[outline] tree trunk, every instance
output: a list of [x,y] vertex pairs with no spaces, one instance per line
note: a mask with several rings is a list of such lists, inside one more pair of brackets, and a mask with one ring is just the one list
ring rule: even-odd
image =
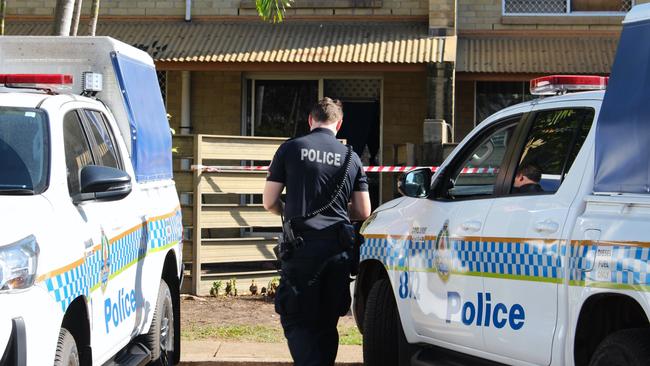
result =
[[4,35],[5,33],[5,24],[6,12],[7,0],[0,0],[0,36]]
[[100,4],[100,0],[92,0],[91,14],[91,18],[89,24],[89,35],[91,36],[95,36],[99,13]]
[[55,14],[54,24],[53,35],[62,36],[68,36],[70,33],[70,31],[75,0],[57,0]]
[[72,28],[70,34],[72,36],[77,36],[78,32],[81,11],[83,0],[76,0],[73,14],[72,23]]

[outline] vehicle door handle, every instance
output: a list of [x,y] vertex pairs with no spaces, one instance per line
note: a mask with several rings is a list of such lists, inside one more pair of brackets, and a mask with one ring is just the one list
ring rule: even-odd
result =
[[553,233],[557,232],[559,228],[559,224],[549,219],[542,221],[536,223],[534,230],[539,233]]
[[467,221],[461,224],[461,229],[468,232],[479,232],[482,226],[481,222],[476,220],[470,220],[472,221]]

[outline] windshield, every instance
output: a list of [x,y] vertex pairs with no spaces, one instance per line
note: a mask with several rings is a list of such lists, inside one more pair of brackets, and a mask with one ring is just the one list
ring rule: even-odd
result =
[[41,110],[26,108],[0,107],[0,195],[21,194],[40,194],[46,189],[49,164],[49,139],[46,114]]

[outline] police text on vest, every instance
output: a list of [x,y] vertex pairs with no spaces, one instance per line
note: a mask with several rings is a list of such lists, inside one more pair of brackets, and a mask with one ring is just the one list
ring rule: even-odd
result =
[[311,162],[316,162],[329,165],[336,166],[341,166],[341,154],[330,152],[311,149],[301,148],[301,161],[307,160]]

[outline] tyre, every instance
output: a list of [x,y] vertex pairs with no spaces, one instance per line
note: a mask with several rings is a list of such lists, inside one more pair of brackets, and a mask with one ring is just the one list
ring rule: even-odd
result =
[[408,355],[404,354],[409,348],[402,329],[396,303],[390,283],[387,279],[383,279],[376,282],[372,287],[368,296],[364,318],[363,347],[364,365],[368,366],[391,365],[408,365]]
[[591,358],[589,366],[639,366],[650,365],[650,329],[626,329],[614,333],[606,337],[599,345]]
[[172,365],[174,358],[174,316],[171,292],[166,282],[161,280],[157,299],[151,326],[149,332],[143,336],[143,343],[148,347],[152,354],[153,365]]
[[61,328],[57,344],[54,363],[54,366],[77,366],[80,364],[79,355],[74,337],[72,335],[67,329]]

